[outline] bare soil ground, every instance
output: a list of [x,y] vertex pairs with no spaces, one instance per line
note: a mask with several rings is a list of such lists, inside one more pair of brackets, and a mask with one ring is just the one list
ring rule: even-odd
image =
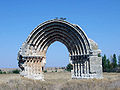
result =
[[33,80],[32,80],[22,77],[18,74],[0,74],[0,90],[120,90],[120,73],[104,73],[103,76],[105,78],[101,79],[78,79],[80,80],[76,79],[71,79],[71,74],[68,72],[52,72],[50,73],[46,73],[44,74],[45,78],[45,81]]

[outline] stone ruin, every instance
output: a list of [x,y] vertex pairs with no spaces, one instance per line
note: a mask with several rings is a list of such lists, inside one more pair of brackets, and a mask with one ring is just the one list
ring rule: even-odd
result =
[[81,79],[86,78],[102,78],[102,58],[98,55],[102,52],[100,51],[102,50],[98,49],[98,46],[93,40],[89,39],[85,33],[78,25],[72,24],[64,20],[56,19],[52,19],[54,20],[49,20],[37,26],[30,34],[27,39],[22,45],[18,53],[18,63],[21,70],[20,75],[32,79],[44,80],[44,77],[43,72],[46,62],[46,53],[49,46],[56,41],[58,41],[64,44],[67,48],[69,52],[70,62],[73,66],[73,69],[71,73],[71,78]]

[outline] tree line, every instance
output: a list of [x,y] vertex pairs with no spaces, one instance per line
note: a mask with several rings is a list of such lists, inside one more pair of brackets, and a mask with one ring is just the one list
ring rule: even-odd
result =
[[[102,56],[102,62],[103,72],[120,72],[120,54],[118,57],[118,59],[116,55],[117,54],[113,54],[110,58],[107,58],[105,54]],[[71,71],[73,68],[72,64],[68,64],[66,67],[67,72],[68,71]],[[100,53],[98,56],[99,57],[101,57]]]
[[0,68],[0,74],[19,74],[20,72],[21,71],[17,69],[10,71],[2,71]]
[[120,54],[117,59],[116,53],[115,55],[114,53],[110,58],[107,58],[105,54],[104,53],[104,56],[102,56],[102,62],[103,72],[120,72]]

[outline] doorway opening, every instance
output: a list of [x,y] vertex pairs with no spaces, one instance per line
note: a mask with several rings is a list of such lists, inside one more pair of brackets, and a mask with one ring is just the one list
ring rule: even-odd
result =
[[57,41],[52,44],[50,46],[47,51],[46,56],[46,62],[45,69],[49,72],[55,72],[60,71],[57,69],[65,69],[65,68],[69,63],[69,53],[65,45],[58,41]]

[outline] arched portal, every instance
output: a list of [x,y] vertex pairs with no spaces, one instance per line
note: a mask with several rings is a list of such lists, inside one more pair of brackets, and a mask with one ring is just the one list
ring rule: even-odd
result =
[[46,55],[46,66],[45,64],[46,69],[47,69],[49,70],[46,72],[50,72],[49,68],[47,67],[51,67],[51,69],[54,69],[52,67],[66,67],[69,63],[69,53],[67,47],[62,43],[58,41],[57,41],[53,43],[52,43],[47,50]]
[[[101,64],[101,56],[100,58],[97,56],[100,52],[100,50],[92,48],[95,47],[93,40],[88,39],[88,38],[82,29],[77,25],[72,24],[63,20],[57,19],[53,19],[55,20],[50,20],[43,23],[37,26],[30,34],[27,39],[23,44],[18,54],[19,66],[21,69],[21,75],[26,76],[24,77],[39,79],[43,79],[42,69],[45,65],[46,61],[46,52],[49,46],[56,41],[58,41],[64,44],[67,48],[69,52],[70,60],[70,62],[73,66],[74,67],[72,71],[72,78],[85,78],[96,77],[101,76],[102,69]],[[98,63],[97,67],[96,64],[91,65],[92,63],[96,63],[94,62]],[[99,70],[94,70],[97,68]]]

